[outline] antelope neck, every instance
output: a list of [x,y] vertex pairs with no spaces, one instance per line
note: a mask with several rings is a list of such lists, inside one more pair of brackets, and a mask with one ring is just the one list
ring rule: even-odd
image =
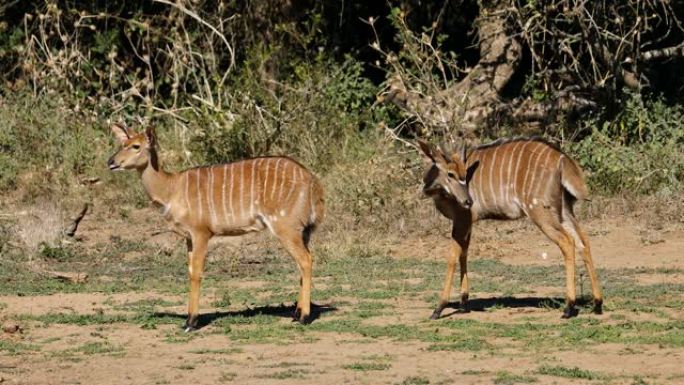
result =
[[145,190],[149,197],[156,203],[166,206],[169,202],[174,191],[172,184],[173,178],[174,175],[166,172],[156,163],[156,169],[150,161],[145,168],[139,171],[141,176],[142,183]]

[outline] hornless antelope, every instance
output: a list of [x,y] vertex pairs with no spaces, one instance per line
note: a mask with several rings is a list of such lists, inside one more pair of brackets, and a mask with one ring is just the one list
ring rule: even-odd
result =
[[602,295],[590,251],[588,239],[574,215],[573,206],[575,202],[586,198],[588,193],[582,171],[576,163],[559,149],[539,138],[514,138],[501,140],[477,147],[468,154],[464,147],[461,155],[455,154],[448,156],[442,151],[423,141],[418,141],[428,168],[424,175],[424,193],[432,198],[439,212],[453,221],[451,250],[447,260],[446,278],[440,301],[431,318],[436,320],[448,304],[457,258],[460,264],[461,278],[461,309],[467,311],[468,297],[467,254],[473,222],[482,219],[514,219],[527,216],[560,248],[564,256],[566,279],[566,306],[563,313],[563,319],[577,315],[575,285],[575,248],[579,249],[590,277],[594,301],[594,313],[602,314]]
[[110,128],[123,147],[108,160],[109,170],[121,170],[134,169],[139,172],[144,189],[153,202],[161,206],[163,216],[169,223],[173,231],[185,237],[187,242],[190,286],[188,316],[185,326],[186,331],[196,330],[198,321],[200,285],[204,267],[208,241],[214,235],[240,235],[268,228],[294,258],[301,274],[300,291],[294,316],[302,323],[309,321],[312,267],[312,259],[308,246],[311,233],[324,217],[323,187],[315,176],[296,161],[286,157],[262,157],[226,164],[194,168],[176,173],[168,173],[163,170],[158,160],[155,133],[148,127],[143,135],[129,132],[123,125],[115,124]]

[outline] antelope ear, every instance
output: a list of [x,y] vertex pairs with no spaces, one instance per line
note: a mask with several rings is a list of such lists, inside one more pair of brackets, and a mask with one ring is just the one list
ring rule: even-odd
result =
[[480,163],[479,161],[475,161],[474,163],[467,168],[466,175],[466,183],[470,182],[474,174]]
[[436,163],[435,158],[434,151],[431,145],[425,141],[421,139],[418,139],[417,142],[420,149],[421,150],[423,159],[425,163]]
[[113,123],[110,128],[112,132],[115,137],[120,143],[124,143],[126,140],[130,139],[130,136],[128,130],[123,124],[117,123]]
[[464,163],[466,162],[467,158],[467,146],[465,143],[462,145],[461,152],[461,158]]
[[145,130],[145,137],[147,141],[150,148],[152,148],[156,147],[156,136],[154,128],[150,126],[148,126]]

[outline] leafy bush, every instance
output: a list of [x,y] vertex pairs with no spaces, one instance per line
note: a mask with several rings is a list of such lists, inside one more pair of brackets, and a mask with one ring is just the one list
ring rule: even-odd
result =
[[0,191],[17,187],[20,178],[24,179],[23,187],[31,188],[33,196],[53,189],[60,191],[63,186],[74,182],[75,177],[90,173],[95,173],[104,168],[102,158],[106,157],[102,152],[105,141],[102,131],[96,129],[99,125],[96,119],[71,111],[59,97],[34,97],[27,94],[6,99],[0,106],[0,147],[2,151],[0,158]]
[[194,130],[190,148],[205,157],[205,161],[213,163],[267,154],[288,154],[317,169],[325,169],[340,159],[365,150],[361,147],[374,144],[377,134],[373,124],[378,118],[389,114],[384,107],[371,111],[367,108],[375,98],[375,88],[369,80],[361,76],[362,68],[361,63],[349,58],[341,64],[322,56],[311,62],[301,61],[292,66],[291,76],[278,83],[260,76],[259,70],[264,64],[261,59],[245,66],[231,90],[231,103],[225,111],[203,110],[199,118],[201,129]]
[[599,127],[594,126],[590,134],[571,146],[572,151],[580,163],[589,174],[589,181],[594,190],[606,194],[647,194],[656,193],[669,195],[680,190],[684,179],[684,109],[680,106],[668,106],[659,100],[645,101],[638,95],[633,95],[626,103],[625,108],[614,121],[604,123]]

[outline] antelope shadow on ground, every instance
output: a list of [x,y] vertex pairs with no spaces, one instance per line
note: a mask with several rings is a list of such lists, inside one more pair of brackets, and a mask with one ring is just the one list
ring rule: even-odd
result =
[[[291,305],[280,304],[275,306],[270,305],[257,307],[236,311],[217,311],[212,313],[200,314],[198,321],[197,329],[200,329],[219,319],[229,317],[251,317],[259,315],[266,315],[287,318],[292,318],[295,311],[295,304]],[[329,305],[318,305],[311,303],[311,313],[307,323],[310,323],[319,318],[320,314],[336,311],[336,307]],[[184,320],[187,318],[187,313],[155,312],[152,316],[161,318],[165,317],[176,318]]]
[[[484,311],[490,308],[496,307],[509,308],[538,308],[559,309],[564,307],[565,298],[561,297],[515,297],[508,296],[504,297],[476,298],[468,300],[468,311]],[[460,307],[460,302],[450,302],[447,308],[455,310],[447,314],[442,315],[440,318],[444,318],[464,312]],[[576,305],[582,307],[592,304],[592,298],[583,296],[577,298]]]

